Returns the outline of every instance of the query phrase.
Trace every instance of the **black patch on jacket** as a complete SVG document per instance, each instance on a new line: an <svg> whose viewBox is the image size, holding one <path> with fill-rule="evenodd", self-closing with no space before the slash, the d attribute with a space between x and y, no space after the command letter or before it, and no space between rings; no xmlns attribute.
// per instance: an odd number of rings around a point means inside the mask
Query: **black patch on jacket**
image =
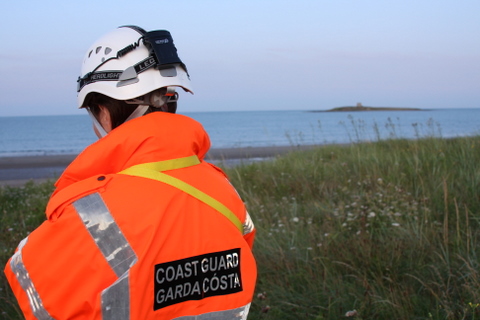
<svg viewBox="0 0 480 320"><path fill-rule="evenodd" d="M207 297L230 294L239 292L243 290L241 277L240 248L200 255L170 262L155 265L154 282L154 311L168 306L190 300L200 300Z"/></svg>

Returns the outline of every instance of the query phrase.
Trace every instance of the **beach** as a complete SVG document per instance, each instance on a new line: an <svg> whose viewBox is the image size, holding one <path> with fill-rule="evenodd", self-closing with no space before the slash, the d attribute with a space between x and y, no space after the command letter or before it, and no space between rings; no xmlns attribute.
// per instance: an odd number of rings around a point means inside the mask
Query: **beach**
<svg viewBox="0 0 480 320"><path fill-rule="evenodd" d="M4 157L0 157L0 186L21 186L29 181L42 182L49 180L56 180L69 164L75 159L76 155L51 155L47 156ZM316 147L312 145L305 145L301 146L281 146L261 147L227 148L211 149L204 160L217 165L220 164L228 166L264 160L293 151L309 149Z"/></svg>

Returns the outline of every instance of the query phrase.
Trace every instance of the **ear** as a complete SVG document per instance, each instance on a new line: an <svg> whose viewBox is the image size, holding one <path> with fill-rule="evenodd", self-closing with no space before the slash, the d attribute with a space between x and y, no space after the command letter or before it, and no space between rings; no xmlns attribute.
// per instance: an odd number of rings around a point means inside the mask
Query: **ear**
<svg viewBox="0 0 480 320"><path fill-rule="evenodd" d="M99 119L98 119L100 123L104 129L107 133L111 131L112 129L111 115L110 114L107 108L101 105L98 107L100 108L100 112L98 116Z"/></svg>

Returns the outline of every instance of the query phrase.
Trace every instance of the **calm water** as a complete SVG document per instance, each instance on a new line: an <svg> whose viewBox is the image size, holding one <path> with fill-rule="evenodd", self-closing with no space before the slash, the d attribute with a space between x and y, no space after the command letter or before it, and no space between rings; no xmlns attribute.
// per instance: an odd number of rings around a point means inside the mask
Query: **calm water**
<svg viewBox="0 0 480 320"><path fill-rule="evenodd" d="M413 138L429 136L443 137L447 138L480 134L480 109L439 109L424 111L383 111L361 112L324 112L290 111L221 112L185 113L203 124L210 136L213 148L246 147L342 143L393 138ZM30 156L64 154L76 154L96 140L89 117L85 115L68 116L2 117L0 117L0 157L15 156Z"/></svg>

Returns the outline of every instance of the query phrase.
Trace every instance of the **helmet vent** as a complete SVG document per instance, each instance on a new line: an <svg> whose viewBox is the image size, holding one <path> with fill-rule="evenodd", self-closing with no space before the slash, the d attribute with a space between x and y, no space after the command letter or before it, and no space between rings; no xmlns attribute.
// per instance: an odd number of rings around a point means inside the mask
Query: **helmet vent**
<svg viewBox="0 0 480 320"><path fill-rule="evenodd" d="M102 47L100 46L96 48L96 53L97 55L100 51Z"/></svg>
<svg viewBox="0 0 480 320"><path fill-rule="evenodd" d="M107 47L106 46L104 53L106 55L107 55L113 50L111 48Z"/></svg>
<svg viewBox="0 0 480 320"><path fill-rule="evenodd" d="M92 53L93 53L93 50L91 50L88 55L89 59L90 58Z"/></svg>

